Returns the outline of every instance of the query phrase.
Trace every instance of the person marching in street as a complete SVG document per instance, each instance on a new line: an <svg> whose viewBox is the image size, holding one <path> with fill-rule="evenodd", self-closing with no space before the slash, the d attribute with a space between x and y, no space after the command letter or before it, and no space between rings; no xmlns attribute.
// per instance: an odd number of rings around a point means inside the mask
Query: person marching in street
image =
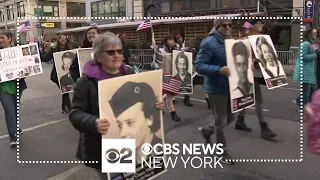
<svg viewBox="0 0 320 180"><path fill-rule="evenodd" d="M68 39L65 35L62 34L58 36L57 41L54 47L50 49L47 53L43 54L44 53L40 53L40 57L43 62L49 62L52 58L53 60L53 53L69 50L72 50L73 48L70 41ZM71 103L69 95L69 93L64 93L66 94L62 94L62 101L61 108L61 112L66 114L69 113L69 112L71 108ZM60 87L56 69L55 64L54 62L51 72L50 77L50 79L60 88L58 89L62 89Z"/></svg>
<svg viewBox="0 0 320 180"><path fill-rule="evenodd" d="M98 34L100 34L100 29L98 27L94 26L93 26L89 28L88 28L86 32L85 31L85 36L82 43L81 48L92 48L92 45L94 41ZM80 76L78 60L78 58L77 54L76 54L73 60L71 65L70 66L70 70L71 76L73 79L75 83L77 80Z"/></svg>
<svg viewBox="0 0 320 180"><path fill-rule="evenodd" d="M265 139L268 140L274 141L274 137L276 137L276 133L273 132L269 127L268 123L265 121L262 107L263 99L260 85L265 85L265 82L261 71L259 65L259 60L255 57L253 58L254 78L255 100L255 108L258 119L261 129L261 131L260 136ZM251 132L253 130L247 126L245 122L245 114L246 110L242 110L238 115L237 120L235 124L235 129L247 132ZM262 22L258 20L254 20L250 22L246 22L246 27L248 27L248 23L252 24L251 25L251 28L249 32L248 31L248 35L260 35L262 34L263 26ZM247 37L243 37L243 39L247 39L249 37L245 36ZM251 54L254 56L254 53Z"/></svg>
<svg viewBox="0 0 320 180"><path fill-rule="evenodd" d="M130 65L130 59L131 55L127 44L125 39L126 37L126 36L125 32L120 32L119 31L118 36L120 39L122 43L123 49L124 62L128 65Z"/></svg>
<svg viewBox="0 0 320 180"><path fill-rule="evenodd" d="M163 39L162 46L163 47L158 48L157 59L158 59L162 62L161 67L163 69L164 73L172 74L172 56L173 50L178 50L173 38L171 37L173 36L167 36ZM166 101L167 106L169 110L171 117L172 120L175 121L180 121L183 119L179 116L178 116L175 110L174 103L174 96L170 94L167 94Z"/></svg>
<svg viewBox="0 0 320 180"><path fill-rule="evenodd" d="M195 70L202 75L204 75L204 90L208 95L210 103L213 116L213 123L208 125L207 127L200 127L199 130L204 138L207 144L212 144L211 136L216 130L216 143L220 143L223 144L224 153L217 158L222 158L221 162L225 164L232 165L235 163L232 161L227 149L227 144L224 132L224 128L232 122L234 121L236 115L231 112L229 85L228 77L230 76L230 71L227 65L226 58L225 43L225 39L229 39L232 34L232 23L231 19L214 19L214 27L209 34L209 37L204 40L201 44L199 53L198 53L195 65L196 65Z"/></svg>
<svg viewBox="0 0 320 180"><path fill-rule="evenodd" d="M179 34L175 35L175 38L174 38L176 46L179 51L188 51L189 48L185 48L183 37L182 38L181 34ZM190 95L184 95L184 98L183 102L185 106L187 106L192 107L193 105L190 100Z"/></svg>
<svg viewBox="0 0 320 180"><path fill-rule="evenodd" d="M17 100L17 92L18 94L17 85L17 80L8 81L0 83L0 100L2 104L5 114L5 119L9 136L10 140L10 146L15 146L17 143L17 134L21 135L22 133L22 129L21 131L20 127L17 133L17 105L18 107ZM8 48L12 47L12 40L13 36L10 30L1 30L0 33L0 49ZM25 81L24 78L20 79L19 80L19 100L21 103L21 99L22 93L27 87L27 86Z"/></svg>
<svg viewBox="0 0 320 180"><path fill-rule="evenodd" d="M85 166L95 169L99 175L101 180L109 180L119 178L124 178L122 173L111 173L111 179L107 179L107 174L101 172L101 157L102 135L107 134L110 126L110 121L107 119L101 119L99 114L98 91L98 82L102 80L134 74L135 72L126 66L123 60L123 50L122 43L119 37L110 31L98 36L94 42L93 46L94 58L86 63L84 69L84 75L77 80L72 101L72 108L69 117L71 123L75 129L79 131L80 135L76 157L80 160L85 162ZM164 101L159 101L154 103L154 108L161 110L164 108ZM98 163L86 163L89 161L98 161Z"/></svg>

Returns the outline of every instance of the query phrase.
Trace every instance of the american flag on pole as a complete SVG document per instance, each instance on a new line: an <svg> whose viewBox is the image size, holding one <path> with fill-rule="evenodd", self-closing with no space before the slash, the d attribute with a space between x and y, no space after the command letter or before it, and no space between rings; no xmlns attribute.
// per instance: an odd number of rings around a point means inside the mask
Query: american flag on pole
<svg viewBox="0 0 320 180"><path fill-rule="evenodd" d="M19 32L22 32L31 31L31 28L30 23L31 22L27 21L26 22L18 27Z"/></svg>
<svg viewBox="0 0 320 180"><path fill-rule="evenodd" d="M162 89L164 94L168 94L175 95L179 94L180 90L180 87L182 82L179 80L173 77L169 74L165 74L163 78Z"/></svg>
<svg viewBox="0 0 320 180"><path fill-rule="evenodd" d="M151 20L150 19L146 19L143 23L141 23L137 29L137 31L143 30L144 29L151 28L152 27Z"/></svg>

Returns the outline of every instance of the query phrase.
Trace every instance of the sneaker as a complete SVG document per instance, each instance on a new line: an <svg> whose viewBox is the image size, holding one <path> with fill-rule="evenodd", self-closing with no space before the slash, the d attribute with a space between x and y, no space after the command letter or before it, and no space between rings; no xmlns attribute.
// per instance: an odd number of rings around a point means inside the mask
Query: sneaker
<svg viewBox="0 0 320 180"><path fill-rule="evenodd" d="M220 159L221 163L228 165L233 165L236 163L234 162L233 162L231 157L228 153L227 151L223 151L225 152L221 155L217 155L217 158L221 158L222 157L221 161Z"/></svg>
<svg viewBox="0 0 320 180"><path fill-rule="evenodd" d="M17 137L15 135L11 135L9 136L10 140L10 146L15 146L17 143Z"/></svg>
<svg viewBox="0 0 320 180"><path fill-rule="evenodd" d="M205 140L206 143L208 144L212 144L211 137L211 135L215 132L210 132L206 129L202 127L198 127L200 128L198 129Z"/></svg>

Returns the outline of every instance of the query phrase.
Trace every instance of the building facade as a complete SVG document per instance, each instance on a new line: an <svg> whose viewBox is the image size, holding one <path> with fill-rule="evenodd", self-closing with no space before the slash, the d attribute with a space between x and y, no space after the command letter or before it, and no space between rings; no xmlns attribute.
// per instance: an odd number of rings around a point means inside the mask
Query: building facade
<svg viewBox="0 0 320 180"><path fill-rule="evenodd" d="M12 32L16 33L17 23L16 19L19 17L86 17L85 6L85 0L19 0L0 0L1 11L0 18L0 28L6 28L12 30ZM19 35L20 43L24 43L28 42L30 37L34 36L36 40L42 39L48 41L56 38L57 31L63 30L69 28L81 27L86 23L85 20L77 19L78 20L68 19L37 19L28 19L30 23L32 31L22 32Z"/></svg>

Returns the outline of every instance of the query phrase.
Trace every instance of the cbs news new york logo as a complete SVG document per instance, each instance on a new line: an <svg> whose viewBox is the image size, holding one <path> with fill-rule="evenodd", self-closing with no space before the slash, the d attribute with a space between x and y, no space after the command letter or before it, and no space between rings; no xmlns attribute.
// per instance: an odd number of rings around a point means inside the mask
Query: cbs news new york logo
<svg viewBox="0 0 320 180"><path fill-rule="evenodd" d="M135 173L136 171L136 146L135 139L102 139L102 172L105 173Z"/></svg>

